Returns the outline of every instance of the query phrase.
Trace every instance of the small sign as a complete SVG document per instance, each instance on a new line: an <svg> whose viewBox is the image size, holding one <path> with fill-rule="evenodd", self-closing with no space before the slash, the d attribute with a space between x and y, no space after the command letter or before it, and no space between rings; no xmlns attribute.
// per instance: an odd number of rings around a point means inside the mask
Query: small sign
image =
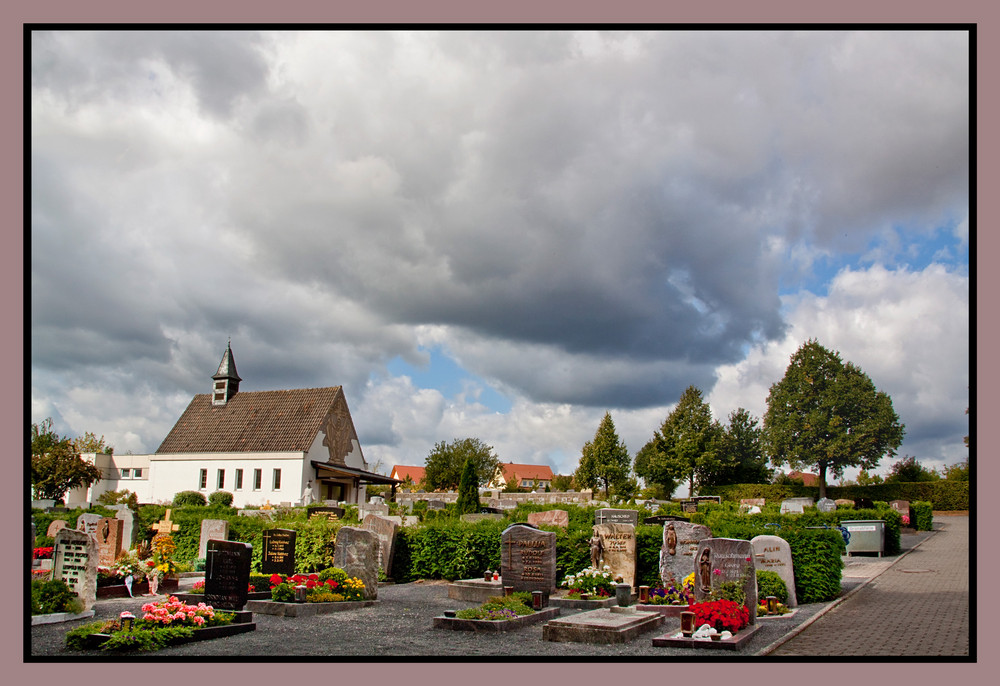
<svg viewBox="0 0 1000 686"><path fill-rule="evenodd" d="M847 530L852 532L857 531L864 531L873 532L877 530L876 525L863 525L859 526L847 526L845 527Z"/></svg>

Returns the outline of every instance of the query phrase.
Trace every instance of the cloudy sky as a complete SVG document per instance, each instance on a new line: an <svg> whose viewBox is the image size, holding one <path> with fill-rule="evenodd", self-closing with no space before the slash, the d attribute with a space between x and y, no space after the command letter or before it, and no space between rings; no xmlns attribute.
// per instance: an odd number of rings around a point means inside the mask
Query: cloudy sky
<svg viewBox="0 0 1000 686"><path fill-rule="evenodd" d="M36 32L30 42L31 421L52 417L60 434L102 433L120 454L154 452L194 394L205 393L230 338L244 391L343 385L369 465L421 464L435 443L473 435L494 446L502 461L547 464L569 474L606 410L633 455L651 437L688 385L699 387L722 422L739 406L761 417L769 387L781 378L793 352L810 337L860 366L893 401L907 434L899 451L935 468L965 459L969 396L969 38L964 32L356 32Z"/></svg>

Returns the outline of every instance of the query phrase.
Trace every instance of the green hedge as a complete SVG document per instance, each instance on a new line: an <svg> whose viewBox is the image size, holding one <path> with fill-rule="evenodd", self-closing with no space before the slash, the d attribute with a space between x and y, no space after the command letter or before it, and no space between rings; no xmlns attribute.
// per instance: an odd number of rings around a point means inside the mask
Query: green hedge
<svg viewBox="0 0 1000 686"><path fill-rule="evenodd" d="M932 509L940 511L960 511L969 509L969 482L940 480L929 482L897 483L863 486L827 486L827 497L833 499L844 499L867 498L874 501L906 500L910 502L925 501L932 503ZM819 487L764 484L737 484L706 489L706 495L718 495L724 500L738 503L740 499L765 498L770 503L792 497L811 497L818 500Z"/></svg>
<svg viewBox="0 0 1000 686"><path fill-rule="evenodd" d="M918 530L929 531L933 529L933 510L932 503L925 501L915 501L910 503L914 513L915 522L911 522L911 525Z"/></svg>
<svg viewBox="0 0 1000 686"><path fill-rule="evenodd" d="M392 576L395 581L408 582L423 578L452 580L481 577L486 569L498 570L500 565L500 542L501 534L506 525L505 521L487 519L469 523L458 520L438 521L432 519L427 525L418 527L405 527L398 530L392 568Z"/></svg>

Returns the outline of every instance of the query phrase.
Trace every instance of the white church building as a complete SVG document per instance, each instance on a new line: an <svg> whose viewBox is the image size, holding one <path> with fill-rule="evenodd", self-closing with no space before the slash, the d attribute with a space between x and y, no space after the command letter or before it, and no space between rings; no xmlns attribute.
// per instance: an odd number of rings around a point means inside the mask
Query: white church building
<svg viewBox="0 0 1000 686"><path fill-rule="evenodd" d="M400 481L369 471L341 386L288 390L239 392L240 381L231 348L228 344L213 381L212 392L196 395L153 455L82 455L100 468L105 477L87 489L76 489L67 494L67 506L95 501L104 492L126 489L136 493L140 503L169 503L177 492L192 490L208 496L214 491L232 492L234 507L293 504L315 501L333 501L351 504L364 503L366 484L389 484L394 488Z"/></svg>

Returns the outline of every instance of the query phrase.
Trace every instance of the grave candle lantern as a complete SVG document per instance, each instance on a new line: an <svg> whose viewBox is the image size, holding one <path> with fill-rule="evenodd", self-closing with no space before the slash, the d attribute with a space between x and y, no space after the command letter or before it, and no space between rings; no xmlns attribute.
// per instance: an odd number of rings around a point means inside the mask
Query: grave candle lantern
<svg viewBox="0 0 1000 686"><path fill-rule="evenodd" d="M504 586L504 595L508 597L511 596L514 591L514 587L512 586Z"/></svg>
<svg viewBox="0 0 1000 686"><path fill-rule="evenodd" d="M125 611L120 614L120 626L122 630L132 631L134 626L135 616L131 612Z"/></svg>
<svg viewBox="0 0 1000 686"><path fill-rule="evenodd" d="M306 602L307 593L308 589L305 585L299 585L294 588L295 596L295 602Z"/></svg>
<svg viewBox="0 0 1000 686"><path fill-rule="evenodd" d="M491 570L487 569L484 573L484 581L488 582L492 580L493 578L493 573Z"/></svg>
<svg viewBox="0 0 1000 686"><path fill-rule="evenodd" d="M649 594L649 586L639 586L639 603L647 603Z"/></svg>
<svg viewBox="0 0 1000 686"><path fill-rule="evenodd" d="M680 613L681 627L682 634L686 637L690 638L694 634L695 613L690 611L683 611Z"/></svg>
<svg viewBox="0 0 1000 686"><path fill-rule="evenodd" d="M777 597L772 595L766 597L767 606L767 610L768 614L773 614L777 612L777 607L778 601Z"/></svg>
<svg viewBox="0 0 1000 686"><path fill-rule="evenodd" d="M533 609L537 611L542 609L543 601L543 591L532 591L532 599Z"/></svg>

